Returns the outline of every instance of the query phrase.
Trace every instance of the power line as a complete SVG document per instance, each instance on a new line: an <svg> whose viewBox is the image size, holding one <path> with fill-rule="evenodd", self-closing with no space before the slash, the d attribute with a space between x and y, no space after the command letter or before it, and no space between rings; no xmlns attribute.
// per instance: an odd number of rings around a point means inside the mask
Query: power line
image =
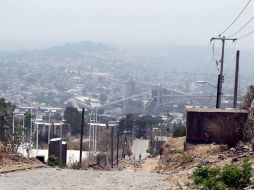
<svg viewBox="0 0 254 190"><path fill-rule="evenodd" d="M254 33L254 30L244 35L239 37L238 39L242 39L249 36L250 35Z"/></svg>
<svg viewBox="0 0 254 190"><path fill-rule="evenodd" d="M253 16L251 19L238 30L236 32L229 36L229 38L232 37L237 34L245 28L254 18Z"/></svg>
<svg viewBox="0 0 254 190"><path fill-rule="evenodd" d="M227 28L221 33L219 34L222 35L235 23L245 10L248 6L250 4L251 0L249 0L242 10L239 14Z"/></svg>

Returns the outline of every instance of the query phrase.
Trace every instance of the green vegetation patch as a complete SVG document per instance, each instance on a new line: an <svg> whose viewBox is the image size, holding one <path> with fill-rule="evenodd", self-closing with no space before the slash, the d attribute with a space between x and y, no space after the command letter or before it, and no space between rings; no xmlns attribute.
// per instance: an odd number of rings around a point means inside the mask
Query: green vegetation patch
<svg viewBox="0 0 254 190"><path fill-rule="evenodd" d="M180 126L178 127L174 127L173 130L173 134L172 135L174 138L186 136L186 127L184 126Z"/></svg>
<svg viewBox="0 0 254 190"><path fill-rule="evenodd" d="M248 159L245 159L241 165L229 164L226 165L222 167L217 166L203 165L199 164L195 170L194 170L193 174L193 178L194 182L200 189L211 190L224 190L228 188L236 188L238 189L243 188L251 184L251 165Z"/></svg>
<svg viewBox="0 0 254 190"><path fill-rule="evenodd" d="M59 160L56 156L52 155L51 154L48 158L47 164L52 167L59 166L60 164Z"/></svg>

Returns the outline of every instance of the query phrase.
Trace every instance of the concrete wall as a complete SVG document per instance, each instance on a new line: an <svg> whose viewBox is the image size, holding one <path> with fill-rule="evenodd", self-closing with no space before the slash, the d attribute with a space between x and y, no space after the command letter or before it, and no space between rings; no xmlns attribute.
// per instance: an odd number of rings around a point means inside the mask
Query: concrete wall
<svg viewBox="0 0 254 190"><path fill-rule="evenodd" d="M187 129L186 142L189 143L212 143L212 142L232 145L236 143L240 140L243 140L243 128L248 116L248 112L244 110L238 110L234 109L230 110L220 109L209 109L191 108L187 110L187 118L186 125Z"/></svg>

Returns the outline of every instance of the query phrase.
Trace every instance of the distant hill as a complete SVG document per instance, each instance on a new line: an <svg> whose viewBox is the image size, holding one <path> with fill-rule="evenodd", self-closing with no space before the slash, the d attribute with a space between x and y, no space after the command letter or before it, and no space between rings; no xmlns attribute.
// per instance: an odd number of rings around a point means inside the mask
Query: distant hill
<svg viewBox="0 0 254 190"><path fill-rule="evenodd" d="M63 45L59 46L56 46L49 48L41 50L34 50L31 52L29 52L36 55L47 56L62 56L64 57L83 56L88 53L101 52L109 52L115 50L115 48L111 45L103 43L99 43L86 41L81 41L83 42L75 43L67 43Z"/></svg>

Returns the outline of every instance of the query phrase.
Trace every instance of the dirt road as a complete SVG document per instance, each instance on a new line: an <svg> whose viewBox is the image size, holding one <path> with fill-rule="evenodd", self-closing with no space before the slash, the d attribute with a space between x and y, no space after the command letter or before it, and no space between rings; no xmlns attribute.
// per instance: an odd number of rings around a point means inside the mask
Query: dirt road
<svg viewBox="0 0 254 190"><path fill-rule="evenodd" d="M157 174L146 172L110 171L100 171L78 170L62 169L58 170L50 168L45 168L43 169L37 169L26 171L17 172L0 175L0 190L32 190L48 190L52 189L57 190L65 190L69 189L82 190L80 189L89 190L102 190L100 189L110 190L114 189L115 190L140 190L146 189L161 190L172 189L172 185L166 180L164 176Z"/></svg>

